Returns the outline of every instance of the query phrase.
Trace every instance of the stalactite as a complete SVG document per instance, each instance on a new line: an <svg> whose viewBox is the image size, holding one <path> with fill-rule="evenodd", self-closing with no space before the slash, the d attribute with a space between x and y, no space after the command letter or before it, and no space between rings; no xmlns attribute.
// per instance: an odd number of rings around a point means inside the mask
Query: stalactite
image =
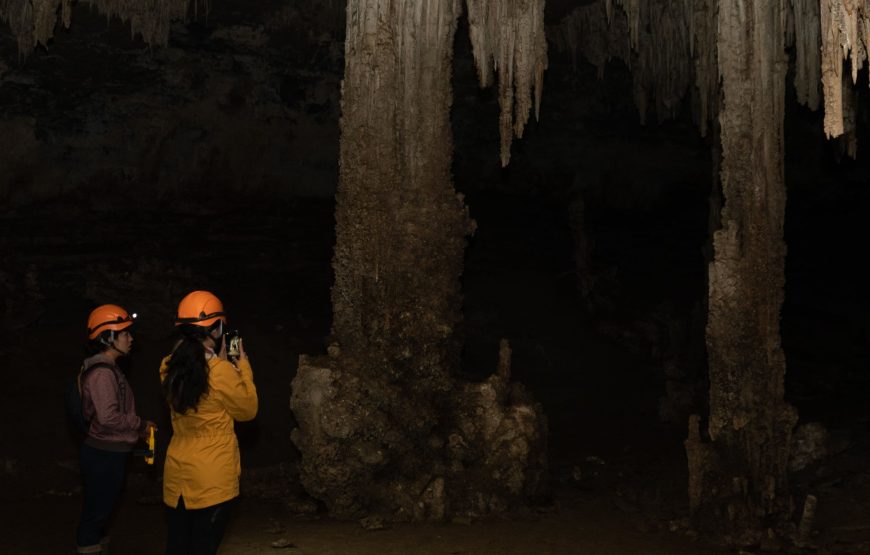
<svg viewBox="0 0 870 555"><path fill-rule="evenodd" d="M867 47L870 42L870 4L863 0L821 0L820 12L821 34L821 75L824 91L825 109L824 126L827 137L838 137L845 132L842 78L845 58L850 60L852 84L857 81L857 75L867 59Z"/></svg>
<svg viewBox="0 0 870 555"><path fill-rule="evenodd" d="M691 39L691 54L694 61L694 80L695 84L694 95L697 111L695 118L702 136L707 136L710 122L718 118L719 110L720 83L718 65L718 19L718 0L694 0Z"/></svg>
<svg viewBox="0 0 870 555"><path fill-rule="evenodd" d="M603 78L606 65L613 59L621 60L628 64L630 60L630 44L625 38L628 34L628 20L624 12L618 12L615 17L607 11L609 3L599 1L576 8L557 25L548 29L548 36L558 50L569 53L576 68L580 56L584 57L597 68L599 79Z"/></svg>
<svg viewBox="0 0 870 555"><path fill-rule="evenodd" d="M208 5L207 0L85 0L100 12L110 18L115 17L130 23L132 36L141 35L144 42L153 45L168 45L170 24L173 20L185 20L192 5L196 12L201 4L206 12ZM0 21L6 22L17 40L20 56L25 57L38 45L46 45L53 36L57 24L58 12L65 27L69 27L71 19L72 0L0 0Z"/></svg>
<svg viewBox="0 0 870 555"><path fill-rule="evenodd" d="M857 154L857 142L858 94L850 82L848 76L843 76L842 81L842 88L843 110L842 118L843 124L843 133L838 139L841 141L843 149L846 155L854 159Z"/></svg>
<svg viewBox="0 0 870 555"><path fill-rule="evenodd" d="M611 58L621 59L631 68L633 76L633 94L641 121L646 121L650 100L654 104L656 117L660 121L675 117L686 94L691 92L698 108L696 118L703 134L707 132L708 122L715 114L718 96L718 78L715 42L716 0L614 0L600 0L576 9L550 32L560 50L567 50L574 57L581 54L596 66L601 78L604 66Z"/></svg>
<svg viewBox="0 0 870 555"><path fill-rule="evenodd" d="M628 0L629 17L633 49L637 54L637 67L633 67L636 76L640 74L640 82L635 78L635 98L643 121L646 116L646 110L642 108L651 96L655 103L657 119L661 121L675 117L692 82L690 58L691 25L693 14L689 0L640 3L639 0Z"/></svg>
<svg viewBox="0 0 870 555"><path fill-rule="evenodd" d="M168 44L171 21L185 20L191 5L196 6L198 0L86 0L101 13L110 18L115 17L130 23L132 36L141 35L143 41L148 44L164 46Z"/></svg>
<svg viewBox="0 0 870 555"><path fill-rule="evenodd" d="M467 0L470 34L479 80L482 87L491 85L494 71L499 73L498 89L500 109L501 162L504 167L509 163L512 138L514 134L521 139L533 104L533 89L535 116L539 116L543 85L543 75L548 65L546 40L544 28L544 0Z"/></svg>
<svg viewBox="0 0 870 555"><path fill-rule="evenodd" d="M820 5L819 0L791 0L793 19L793 34L790 41L795 45L795 70L794 85L796 90L798 102L807 106L814 111L818 109L820 101L819 89L821 80L820 51Z"/></svg>
<svg viewBox="0 0 870 555"><path fill-rule="evenodd" d="M57 13L61 11L61 18L66 28L70 25L71 0L0 0L0 21L6 22L9 26L18 43L19 55L25 56L39 44L46 44L53 35L57 20Z"/></svg>

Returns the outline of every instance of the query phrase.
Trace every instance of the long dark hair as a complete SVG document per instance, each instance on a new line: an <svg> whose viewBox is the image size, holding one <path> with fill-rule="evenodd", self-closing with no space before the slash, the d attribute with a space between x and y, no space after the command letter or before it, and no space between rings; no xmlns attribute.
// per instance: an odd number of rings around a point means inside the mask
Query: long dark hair
<svg viewBox="0 0 870 555"><path fill-rule="evenodd" d="M208 370L203 342L209 335L210 328L206 328L189 324L184 324L177 327L181 337L168 362L166 376L162 384L163 393L168 403L175 412L182 414L191 409L195 412L201 398L208 393Z"/></svg>

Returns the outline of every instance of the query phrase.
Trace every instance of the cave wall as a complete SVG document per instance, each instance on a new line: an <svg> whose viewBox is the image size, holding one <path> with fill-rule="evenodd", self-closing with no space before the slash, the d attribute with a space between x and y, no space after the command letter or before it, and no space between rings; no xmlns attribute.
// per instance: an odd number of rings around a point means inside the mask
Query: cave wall
<svg viewBox="0 0 870 555"><path fill-rule="evenodd" d="M0 202L19 204L71 194L171 199L178 195L234 191L278 197L333 195L337 181L339 90L343 64L343 2L263 2L254 9L238 1L217 2L208 13L190 11L188 22L174 21L166 45L150 46L128 22L104 16L85 5L72 6L72 22L67 30L58 24L52 39L43 41L27 56L20 55L20 45L8 25L0 25L0 181Z"/></svg>

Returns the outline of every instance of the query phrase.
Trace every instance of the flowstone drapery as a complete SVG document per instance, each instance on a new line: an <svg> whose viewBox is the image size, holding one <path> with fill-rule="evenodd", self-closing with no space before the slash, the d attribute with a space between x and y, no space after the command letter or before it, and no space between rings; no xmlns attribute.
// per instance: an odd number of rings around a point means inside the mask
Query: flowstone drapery
<svg viewBox="0 0 870 555"><path fill-rule="evenodd" d="M464 384L452 377L459 364L460 279L466 237L475 227L451 182L452 136L449 116L454 32L461 9L460 0L350 0L348 4L340 147L340 179L336 211L335 283L332 292L334 341L326 357L301 356L290 403L299 425L291 437L302 453L300 472L305 490L325 502L333 514L353 518L374 513L397 520L441 519L452 514L480 514L501 510L539 491L544 482L546 424L539 406L518 386L509 386L509 349L503 345L501 371L482 384Z"/></svg>
<svg viewBox="0 0 870 555"><path fill-rule="evenodd" d="M131 25L132 36L141 35L144 42L153 45L164 45L168 43L170 25L173 20L185 20L191 7L196 10L201 0L85 0L101 13L110 18L117 17ZM19 55L25 57L38 45L46 45L53 36L58 20L58 12L65 28L71 25L72 0L0 0L0 20L7 22L18 42ZM203 10L207 9L207 1L202 1Z"/></svg>

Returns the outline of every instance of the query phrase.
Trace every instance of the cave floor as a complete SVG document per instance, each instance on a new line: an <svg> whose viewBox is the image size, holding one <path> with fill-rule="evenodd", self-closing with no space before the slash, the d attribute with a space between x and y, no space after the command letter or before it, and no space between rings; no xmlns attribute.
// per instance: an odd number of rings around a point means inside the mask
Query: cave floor
<svg viewBox="0 0 870 555"><path fill-rule="evenodd" d="M159 423L158 464L147 468L139 458L131 461L127 489L112 528L114 554L160 553L165 531L160 500L160 468L170 428L156 381L157 364L169 344L173 303L192 287L218 290L251 355L262 408L255 422L238 426L243 468L241 502L221 552L229 554L282 552L270 544L285 539L285 553L552 554L714 554L730 552L686 529L685 425L661 425L656 414L662 387L660 372L647 359L600 335L579 313L570 261L570 247L550 208L521 201L497 201L492 212L471 209L480 227L469 248L464 279L466 348L462 372L471 380L495 370L499 338L508 337L514 350L513 378L525 384L543 404L550 430L551 495L521 513L450 524L395 524L385 530L369 531L356 522L331 520L301 490L293 472L299 457L288 437L294 419L287 403L299 353L322 354L329 329L333 209L332 201L238 202L229 210L204 210L202 203L152 200L150 209L135 208L141 200L130 196L127 210L117 210L118 199L95 209L94 200L77 198L9 211L0 217L0 279L4 301L0 355L7 367L0 406L3 439L0 443L0 554L69 553L80 506L75 443L66 428L62 397L66 380L80 365L83 319L94 301L118 301L141 314L129 374L139 413ZM870 475L867 471L870 449L865 422L835 459L794 481L799 494L819 495L817 554L870 554ZM518 222L548 222L526 233Z"/></svg>
<svg viewBox="0 0 870 555"><path fill-rule="evenodd" d="M313 555L346 554L492 555L499 554L588 554L711 555L730 552L688 538L683 531L677 532L638 530L623 511L591 499L545 513L486 520L464 524L395 524L384 530L366 531L358 523L291 515L281 501L244 498L222 544L221 553L229 555L280 553ZM74 530L79 508L78 496L57 497L0 503L0 515L6 529L14 531L0 539L0 551L6 554L38 554L71 553L70 533ZM128 555L151 555L162 552L165 530L162 507L153 503L139 504L128 489L112 530L112 552ZM272 547L273 541L288 546L283 549ZM46 523L52 529L47 534Z"/></svg>

